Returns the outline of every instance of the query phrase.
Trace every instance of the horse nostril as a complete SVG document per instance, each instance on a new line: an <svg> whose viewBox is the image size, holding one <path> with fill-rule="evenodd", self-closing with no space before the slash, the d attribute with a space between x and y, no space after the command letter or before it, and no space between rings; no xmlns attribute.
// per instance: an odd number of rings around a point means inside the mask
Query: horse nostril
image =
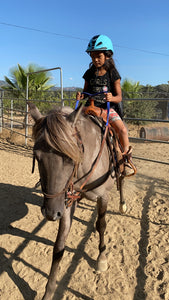
<svg viewBox="0 0 169 300"><path fill-rule="evenodd" d="M60 218L61 217L61 213L59 212L57 212L57 217Z"/></svg>

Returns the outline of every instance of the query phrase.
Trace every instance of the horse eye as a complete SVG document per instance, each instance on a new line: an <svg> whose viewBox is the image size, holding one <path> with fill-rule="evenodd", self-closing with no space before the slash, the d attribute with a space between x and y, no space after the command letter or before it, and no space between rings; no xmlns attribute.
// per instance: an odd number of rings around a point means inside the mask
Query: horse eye
<svg viewBox="0 0 169 300"><path fill-rule="evenodd" d="M50 153L55 153L55 152L52 148L47 151Z"/></svg>

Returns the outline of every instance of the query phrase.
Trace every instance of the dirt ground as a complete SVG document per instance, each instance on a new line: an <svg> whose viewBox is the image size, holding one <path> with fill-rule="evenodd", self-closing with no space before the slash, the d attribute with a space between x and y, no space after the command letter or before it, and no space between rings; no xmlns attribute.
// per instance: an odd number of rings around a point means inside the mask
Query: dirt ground
<svg viewBox="0 0 169 300"><path fill-rule="evenodd" d="M114 184L112 191L112 199L108 204L107 223L105 238L107 248L108 270L102 273L96 272L96 261L98 254L98 234L95 230L96 212L95 203L82 199L75 213L71 231L67 240L66 249L60 268L54 299L73 300L81 299L90 300L152 300L169 299L169 165L159 164L141 160L133 159L139 171L135 176L125 180L125 193L128 210L124 216L119 213L119 195ZM0 143L0 259L0 300L39 300L43 295L52 259L52 250L58 227L58 222L46 222L41 214L40 207L43 200L40 190L35 190L34 186L39 178L36 164L35 173L31 175L32 161L32 150L8 142L7 139L1 138ZM132 143L134 156L139 156L169 162L168 144L147 143Z"/></svg>

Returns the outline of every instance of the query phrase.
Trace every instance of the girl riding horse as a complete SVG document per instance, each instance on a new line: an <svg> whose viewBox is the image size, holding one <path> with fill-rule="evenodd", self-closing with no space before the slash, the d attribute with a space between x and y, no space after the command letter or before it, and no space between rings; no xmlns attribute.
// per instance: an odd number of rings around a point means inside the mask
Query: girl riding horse
<svg viewBox="0 0 169 300"><path fill-rule="evenodd" d="M101 108L104 114L107 113L107 106L106 102L109 101L110 103L109 124L115 129L118 134L123 151L124 163L124 175L129 176L135 174L135 171L132 166L134 166L133 163L130 164L132 148L129 144L128 134L127 129L122 120L122 113L120 103L122 100L122 94L120 82L121 78L115 66L114 61L112 57L114 51L113 46L111 40L107 36L103 35L97 35L92 38L89 43L86 52L92 57L92 62L89 69L85 73L83 77L85 81L83 92L92 93L90 94L99 93L95 98L95 106ZM76 100L84 99L84 93L77 92ZM88 100L84 106L90 106L90 101ZM102 94L103 90L106 94Z"/></svg>

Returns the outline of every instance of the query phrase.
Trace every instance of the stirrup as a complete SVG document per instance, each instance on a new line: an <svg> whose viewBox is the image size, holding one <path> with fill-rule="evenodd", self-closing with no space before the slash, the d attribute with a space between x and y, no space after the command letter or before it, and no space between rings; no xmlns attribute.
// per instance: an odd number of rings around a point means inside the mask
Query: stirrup
<svg viewBox="0 0 169 300"><path fill-rule="evenodd" d="M137 170L136 167L132 161L132 148L133 147L129 146L129 151L128 149L127 153L123 154L124 162L124 176L127 177L131 176L136 174Z"/></svg>

